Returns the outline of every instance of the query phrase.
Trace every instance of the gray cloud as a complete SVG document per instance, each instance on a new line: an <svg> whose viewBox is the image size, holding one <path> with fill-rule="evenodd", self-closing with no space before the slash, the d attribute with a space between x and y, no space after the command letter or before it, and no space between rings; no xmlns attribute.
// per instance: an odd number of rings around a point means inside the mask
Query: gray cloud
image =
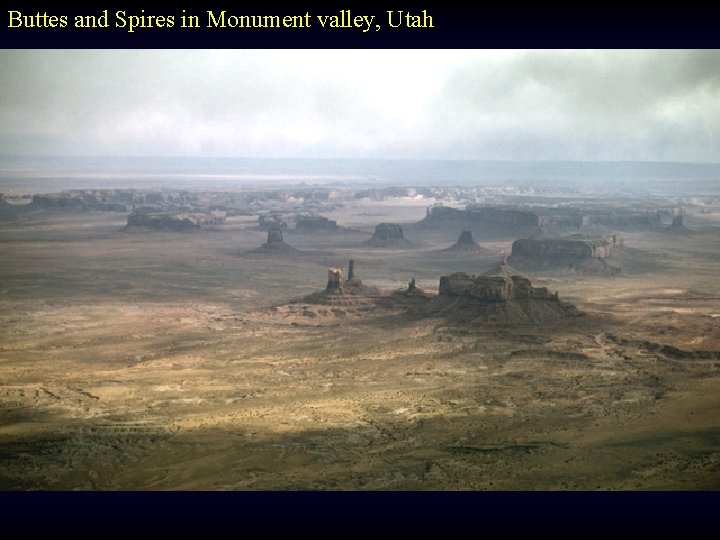
<svg viewBox="0 0 720 540"><path fill-rule="evenodd" d="M435 158L491 159L588 159L720 162L720 51L321 51L262 51L254 50L208 51L5 51L0 51L0 154L142 155Z"/></svg>
<svg viewBox="0 0 720 540"><path fill-rule="evenodd" d="M713 143L720 125L720 55L715 51L588 51L562 51L558 52L526 52L492 65L480 60L469 62L447 80L434 121L440 133L448 133L448 121L457 127L451 138L459 138L463 131L468 136L456 150L463 154L474 153L485 158L496 156L511 159L612 159L717 161L720 153Z"/></svg>

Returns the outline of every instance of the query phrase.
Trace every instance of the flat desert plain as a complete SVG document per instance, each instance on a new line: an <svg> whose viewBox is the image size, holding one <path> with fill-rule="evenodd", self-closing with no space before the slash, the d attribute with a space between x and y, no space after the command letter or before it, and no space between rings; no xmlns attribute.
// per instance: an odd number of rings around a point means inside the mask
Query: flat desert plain
<svg viewBox="0 0 720 540"><path fill-rule="evenodd" d="M411 277L430 296L438 293L438 278L458 271L479 274L497 264L502 251L509 252L513 239L477 240L489 252L461 257L440 251L456 241L458 232L427 232L409 225L425 217L424 205L351 203L326 214L350 229L343 234L303 235L286 232L284 240L299 252L272 254L252 253L267 239L254 217L232 217L224 227L185 233L125 230L127 212L32 212L0 224L0 488L15 490L408 490L713 490L720 486L720 214L687 216L693 235L675 236L656 231L623 232L626 253L619 256L620 275L530 275L534 286L545 286L583 313L564 322L470 324L454 318L407 313L401 306L377 306L360 301L337 306L305 304L301 298L325 288L328 267L345 268L353 258L357 277L386 294L406 287ZM410 248L378 249L364 245L377 222L405 224Z"/></svg>

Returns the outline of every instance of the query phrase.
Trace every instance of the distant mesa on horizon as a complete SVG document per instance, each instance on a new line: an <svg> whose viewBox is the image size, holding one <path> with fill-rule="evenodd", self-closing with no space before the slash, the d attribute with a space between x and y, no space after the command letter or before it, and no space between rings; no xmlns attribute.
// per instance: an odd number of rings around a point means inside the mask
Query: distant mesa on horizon
<svg viewBox="0 0 720 540"><path fill-rule="evenodd" d="M628 186L640 189L654 189L659 185L670 192L681 191L691 186L700 188L720 177L720 163L613 161L514 161L455 159L274 158L123 156L0 156L0 192L10 189L55 190L94 188L141 189L161 188L174 189L230 189L245 185L323 185L402 186L501 185L518 186L530 184L538 188L577 187L591 188L602 182L605 187L626 190Z"/></svg>
<svg viewBox="0 0 720 540"><path fill-rule="evenodd" d="M297 215L295 221L296 225L295 232L308 235L328 233L336 233L341 232L341 228L337 224L336 220L331 220L326 217L314 215Z"/></svg>
<svg viewBox="0 0 720 540"><path fill-rule="evenodd" d="M405 248L414 247L411 242L404 238L404 233L401 225L393 223L381 223L376 226L372 237L363 244L370 247L383 248Z"/></svg>
<svg viewBox="0 0 720 540"><path fill-rule="evenodd" d="M611 259L624 249L624 239L615 233L602 236L592 236L578 234L562 237L538 237L515 240L512 245L512 252L507 262L522 270L532 272L548 272L571 273L586 275L615 275L621 272L620 268L609 263L607 259Z"/></svg>

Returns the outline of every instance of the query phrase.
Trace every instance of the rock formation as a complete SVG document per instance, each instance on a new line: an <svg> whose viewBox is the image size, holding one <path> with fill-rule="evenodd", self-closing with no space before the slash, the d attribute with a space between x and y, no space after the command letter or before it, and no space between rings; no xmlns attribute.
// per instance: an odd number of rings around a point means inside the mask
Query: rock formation
<svg viewBox="0 0 720 540"><path fill-rule="evenodd" d="M378 303L384 307L395 308L403 308L413 310L413 308L424 306L432 297L416 286L415 277L412 277L406 289L395 291L390 296L382 298Z"/></svg>
<svg viewBox="0 0 720 540"><path fill-rule="evenodd" d="M529 279L521 276L476 276L463 273L440 277L439 295L428 302L422 311L427 315L436 316L444 316L457 321L480 323L519 324L540 324L557 322L580 314L574 306L561 302L556 293L551 293L544 287L539 288L533 287Z"/></svg>
<svg viewBox="0 0 720 540"><path fill-rule="evenodd" d="M276 245L283 242L283 237L282 230L278 228L270 228L268 231L267 244Z"/></svg>
<svg viewBox="0 0 720 540"><path fill-rule="evenodd" d="M9 221L17 219L17 208L23 208L23 206L18 206L8 203L5 199L4 195L0 193L0 220L5 220Z"/></svg>
<svg viewBox="0 0 720 540"><path fill-rule="evenodd" d="M689 235L694 233L689 228L684 225L684 214L682 213L673 217L672 224L666 227L663 232L667 234L680 235Z"/></svg>
<svg viewBox="0 0 720 540"><path fill-rule="evenodd" d="M287 229L287 224L282 218L279 214L259 214L258 217L258 228L263 230L276 229Z"/></svg>
<svg viewBox="0 0 720 540"><path fill-rule="evenodd" d="M355 274L354 262L351 259L346 280L343 268L334 267L328 268L326 288L289 304L295 306L290 310L305 317L318 317L329 313L324 306L331 306L334 316L345 316L382 308L418 317L441 317L455 322L478 324L493 323L506 325L519 324L553 324L582 314L573 306L560 301L557 292L551 293L546 287L533 287L529 279L519 275L482 275L478 276L459 273L441 277L437 297L427 294L417 287L414 276L410 281L406 289L396 291L388 295L381 295L376 288L364 286Z"/></svg>
<svg viewBox="0 0 720 540"><path fill-rule="evenodd" d="M112 191L107 192L92 190L75 190L58 193L33 195L31 205L32 209L85 211L89 210L96 211L127 211L127 205L123 202L118 202Z"/></svg>
<svg viewBox="0 0 720 540"><path fill-rule="evenodd" d="M598 209L583 210L582 223L583 227L606 227L615 230L640 230L655 229L662 224L660 212L651 210L638 210L622 208L612 209Z"/></svg>
<svg viewBox="0 0 720 540"><path fill-rule="evenodd" d="M344 289L347 293L357 295L374 296L379 295L379 292L376 288L365 286L360 279L355 275L354 264L355 260L349 259L347 279L344 284Z"/></svg>
<svg viewBox="0 0 720 540"><path fill-rule="evenodd" d="M507 254L503 251L501 259L498 263L489 269L482 273L483 276L501 276L506 277L517 276L526 277L520 272L516 270L508 264L507 259Z"/></svg>
<svg viewBox="0 0 720 540"><path fill-rule="evenodd" d="M328 268L328 279L325 291L326 294L343 294L343 268Z"/></svg>
<svg viewBox="0 0 720 540"><path fill-rule="evenodd" d="M545 219L536 212L520 209L497 207L469 207L465 210L450 207L436 206L431 208L425 218L416 224L417 227L438 230L456 230L460 228L480 233L485 237L529 236L542 233L541 225L550 219Z"/></svg>
<svg viewBox="0 0 720 540"><path fill-rule="evenodd" d="M132 213L128 216L126 229L131 230L139 228L178 232L187 232L199 230L203 219L203 215L193 214L178 214L156 213Z"/></svg>
<svg viewBox="0 0 720 540"><path fill-rule="evenodd" d="M134 211L128 216L126 230L143 229L149 229L179 232L186 232L200 229L202 225L220 225L226 222L226 212L218 211L213 211L207 214L201 213L188 214L182 213L163 212L156 208L152 207L141 206L134 209Z"/></svg>
<svg viewBox="0 0 720 540"><path fill-rule="evenodd" d="M586 237L579 235L562 238L537 238L519 239L513 242L511 255L508 262L517 268L527 271L567 271L584 274L610 275L619 273L620 269L607 263L605 259L613 256L623 245L623 239L615 235L604 237Z"/></svg>
<svg viewBox="0 0 720 540"><path fill-rule="evenodd" d="M544 231L567 232L588 229L593 230L609 228L615 230L657 229L662 224L660 212L656 209L639 209L632 207L622 207L610 208L591 205L582 207L528 206L513 206L505 205L491 206L469 205L465 210L449 207L439 206L429 207L425 218L413 225L417 227L438 230L472 229L475 234L484 238L513 236L520 237L538 236Z"/></svg>
<svg viewBox="0 0 720 540"><path fill-rule="evenodd" d="M390 223L379 223L376 227L372 238L364 244L372 247L391 248L397 248L410 247L412 244L404 238L402 225Z"/></svg>
<svg viewBox="0 0 720 540"><path fill-rule="evenodd" d="M255 250L252 251L255 253L296 253L300 251L284 242L282 229L276 227L268 229L267 240L264 244Z"/></svg>
<svg viewBox="0 0 720 540"><path fill-rule="evenodd" d="M228 212L224 210L212 210L204 217L203 224L214 225L222 225L226 224Z"/></svg>
<svg viewBox="0 0 720 540"><path fill-rule="evenodd" d="M557 296L550 295L546 288L533 288L529 279L518 276L474 276L460 272L447 276L440 277L439 290L439 296L448 296L474 298L485 303L502 303L514 300L529 298L534 298L546 300L557 300Z"/></svg>
<svg viewBox="0 0 720 540"><path fill-rule="evenodd" d="M473 238L472 231L468 230L463 230L460 235L456 243L441 251L445 252L449 252L461 254L486 254L493 253L489 250L481 247Z"/></svg>
<svg viewBox="0 0 720 540"><path fill-rule="evenodd" d="M354 261L350 259L348 274L348 279L344 281L344 273L343 269L334 267L328 268L328 278L325 290L320 292L314 293L302 299L302 302L313 304L338 305L346 306L357 305L370 305L374 303L375 298L379 296L380 292L376 288L363 285L362 281L354 274Z"/></svg>
<svg viewBox="0 0 720 540"><path fill-rule="evenodd" d="M318 216L296 216L296 232L306 234L331 233L339 232L340 228L338 226L336 221L330 220L326 217Z"/></svg>

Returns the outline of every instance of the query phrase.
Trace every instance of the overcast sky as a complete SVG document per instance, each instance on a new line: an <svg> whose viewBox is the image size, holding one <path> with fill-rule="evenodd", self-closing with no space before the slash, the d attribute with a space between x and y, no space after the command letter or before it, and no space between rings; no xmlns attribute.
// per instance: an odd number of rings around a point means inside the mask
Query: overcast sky
<svg viewBox="0 0 720 540"><path fill-rule="evenodd" d="M222 50L188 51L124 50L20 51L0 50L0 155L59 155L406 158L533 160L618 160L720 162L720 51L464 51L442 50Z"/></svg>

